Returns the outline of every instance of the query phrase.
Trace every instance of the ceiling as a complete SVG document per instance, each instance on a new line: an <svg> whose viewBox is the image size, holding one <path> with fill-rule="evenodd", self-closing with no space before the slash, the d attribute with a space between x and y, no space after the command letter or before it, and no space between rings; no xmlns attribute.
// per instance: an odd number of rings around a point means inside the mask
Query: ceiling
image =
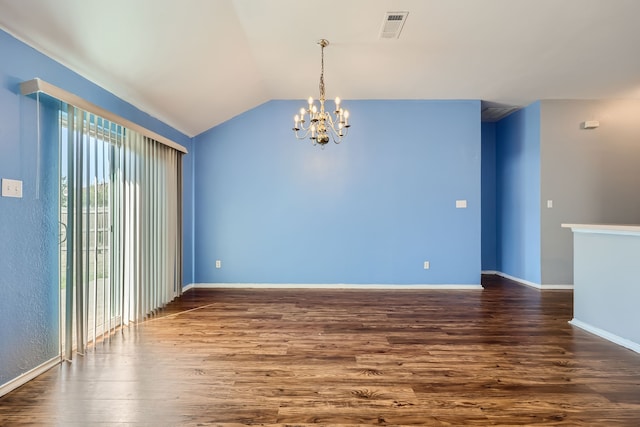
<svg viewBox="0 0 640 427"><path fill-rule="evenodd" d="M310 95L317 97L321 53L316 41L324 37L332 43L325 50L325 77L328 99L339 95L347 108L349 99L482 99L484 106L523 106L540 99L640 98L640 26L640 0L325 0L321 2L291 0L0 0L0 27L121 98L192 137L270 99L305 99ZM399 39L379 38L386 11L406 11L410 12ZM357 121L357 111L352 111L352 121Z"/></svg>

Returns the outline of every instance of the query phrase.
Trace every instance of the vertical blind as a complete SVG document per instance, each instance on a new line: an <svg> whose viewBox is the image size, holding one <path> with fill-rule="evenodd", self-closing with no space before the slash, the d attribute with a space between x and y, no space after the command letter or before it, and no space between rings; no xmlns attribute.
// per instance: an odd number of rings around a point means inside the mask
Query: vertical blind
<svg viewBox="0 0 640 427"><path fill-rule="evenodd" d="M74 349L83 354L88 345L130 323L140 321L180 294L182 271L182 153L149 137L71 105L60 112L61 185L60 222L65 235L61 245L61 276L63 324L63 356L71 360Z"/></svg>

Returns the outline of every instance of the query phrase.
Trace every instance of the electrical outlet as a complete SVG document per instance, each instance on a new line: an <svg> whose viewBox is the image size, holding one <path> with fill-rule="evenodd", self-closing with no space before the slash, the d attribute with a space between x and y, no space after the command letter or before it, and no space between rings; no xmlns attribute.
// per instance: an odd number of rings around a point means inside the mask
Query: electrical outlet
<svg viewBox="0 0 640 427"><path fill-rule="evenodd" d="M2 196L7 197L22 198L22 180L16 180L8 179L2 178Z"/></svg>
<svg viewBox="0 0 640 427"><path fill-rule="evenodd" d="M428 261L424 261L423 266L423 267L425 270L430 269L430 262Z"/></svg>
<svg viewBox="0 0 640 427"><path fill-rule="evenodd" d="M216 260L215 263L215 267L218 269L222 268L221 267L221 260Z"/></svg>

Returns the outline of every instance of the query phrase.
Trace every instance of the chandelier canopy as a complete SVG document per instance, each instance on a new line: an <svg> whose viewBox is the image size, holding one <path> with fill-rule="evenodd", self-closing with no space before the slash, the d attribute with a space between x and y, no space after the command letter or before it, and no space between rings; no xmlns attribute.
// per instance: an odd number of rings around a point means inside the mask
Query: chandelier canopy
<svg viewBox="0 0 640 427"><path fill-rule="evenodd" d="M338 145L347 134L350 126L348 120L350 112L340 107L340 97L335 97L335 109L332 114L325 110L324 60L324 48L329 45L329 41L325 39L317 41L321 48L321 70L319 88L320 94L319 103L319 107L315 104L312 97L308 97L308 105L306 109L304 107L300 109L299 114L294 115L294 125L293 130L297 139L303 139L309 137L312 141L314 145L318 144L323 148L331 140Z"/></svg>

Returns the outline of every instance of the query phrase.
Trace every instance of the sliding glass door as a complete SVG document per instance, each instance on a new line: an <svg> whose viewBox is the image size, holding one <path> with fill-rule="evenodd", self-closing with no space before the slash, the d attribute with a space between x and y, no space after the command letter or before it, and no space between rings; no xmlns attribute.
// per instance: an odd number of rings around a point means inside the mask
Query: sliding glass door
<svg viewBox="0 0 640 427"><path fill-rule="evenodd" d="M60 194L61 245L60 250L61 282L62 355L70 360L75 350L82 355L87 347L129 323L141 320L180 294L182 273L181 154L173 149L112 122L72 106L68 106L60 111Z"/></svg>
<svg viewBox="0 0 640 427"><path fill-rule="evenodd" d="M62 346L65 357L70 358L74 348L82 352L87 345L114 328L120 326L118 286L113 286L112 274L113 242L112 231L114 209L112 205L117 196L113 178L114 159L119 140L123 138L124 129L107 121L72 107L60 112L61 134L60 183L61 187L60 216L62 240L60 251L62 316L64 328Z"/></svg>

